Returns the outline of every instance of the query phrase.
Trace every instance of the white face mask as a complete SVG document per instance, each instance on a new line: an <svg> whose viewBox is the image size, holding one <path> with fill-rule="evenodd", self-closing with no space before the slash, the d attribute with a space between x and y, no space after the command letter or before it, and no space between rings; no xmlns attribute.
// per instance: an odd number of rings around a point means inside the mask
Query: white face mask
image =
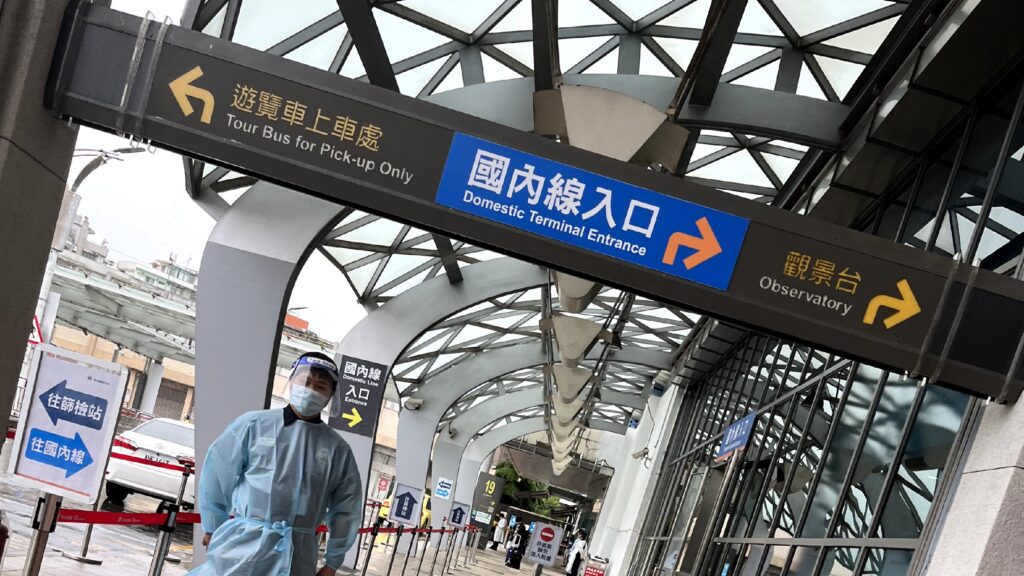
<svg viewBox="0 0 1024 576"><path fill-rule="evenodd" d="M309 388L296 385L291 387L290 394L290 403L297 413L306 418L312 418L321 412L326 406L330 399L326 396Z"/></svg>

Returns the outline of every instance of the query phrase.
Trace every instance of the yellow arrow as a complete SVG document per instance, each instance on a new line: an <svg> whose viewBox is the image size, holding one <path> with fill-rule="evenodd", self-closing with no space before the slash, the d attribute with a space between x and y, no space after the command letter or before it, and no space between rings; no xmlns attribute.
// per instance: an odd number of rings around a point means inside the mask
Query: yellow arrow
<svg viewBox="0 0 1024 576"><path fill-rule="evenodd" d="M356 407L352 407L351 413L346 413L341 415L342 418L349 421L348 427L351 428L357 425L363 420Z"/></svg>
<svg viewBox="0 0 1024 576"><path fill-rule="evenodd" d="M900 294L899 298L887 295L878 295L871 299L867 307L863 320L865 324L872 325L880 308L884 307L892 309L897 312L884 319L883 323L888 330L921 312L919 304L906 279L901 279L896 283Z"/></svg>
<svg viewBox="0 0 1024 576"><path fill-rule="evenodd" d="M214 95L205 89L192 85L192 82L203 76L203 72L199 65L169 83L169 87L183 113L187 118L195 111L188 97L199 99L204 104L201 116L201 123L210 124L215 103Z"/></svg>

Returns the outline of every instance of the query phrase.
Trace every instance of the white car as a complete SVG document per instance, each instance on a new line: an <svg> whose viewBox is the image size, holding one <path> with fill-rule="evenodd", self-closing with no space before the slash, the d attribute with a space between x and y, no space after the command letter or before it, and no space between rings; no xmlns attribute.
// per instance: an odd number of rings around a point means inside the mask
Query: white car
<svg viewBox="0 0 1024 576"><path fill-rule="evenodd" d="M194 425L164 418L158 418L146 422L116 437L112 449L112 454L122 454L155 462L177 465L186 462L194 464ZM144 494L168 502L174 502L178 494L182 477L182 472L112 457L109 462L106 479L106 495L111 504L122 504L127 496L132 493ZM194 474L188 478L183 500L186 508L194 507Z"/></svg>

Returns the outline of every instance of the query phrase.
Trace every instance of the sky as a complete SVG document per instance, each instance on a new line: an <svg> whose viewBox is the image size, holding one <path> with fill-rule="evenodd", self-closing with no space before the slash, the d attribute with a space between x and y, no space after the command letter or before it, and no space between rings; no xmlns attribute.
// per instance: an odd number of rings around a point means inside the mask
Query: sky
<svg viewBox="0 0 1024 576"><path fill-rule="evenodd" d="M200 269L204 246L216 222L188 197L186 193L182 158L175 153L157 149L146 151L121 155L120 160L112 160L92 173L77 190L81 198L78 214L89 217L91 227L95 230L94 241L108 240L111 260L125 260L146 263L175 254L179 262ZM295 313L310 322L310 329L329 340L338 342L365 314L341 273L320 254L315 251L301 271L288 307L306 307ZM130 146L129 140L83 127L80 131L69 178L72 182L83 167L96 156L94 150L111 150ZM152 11L151 19L162 20L168 15L177 25L186 0L122 0L113 2L113 8L142 16Z"/></svg>

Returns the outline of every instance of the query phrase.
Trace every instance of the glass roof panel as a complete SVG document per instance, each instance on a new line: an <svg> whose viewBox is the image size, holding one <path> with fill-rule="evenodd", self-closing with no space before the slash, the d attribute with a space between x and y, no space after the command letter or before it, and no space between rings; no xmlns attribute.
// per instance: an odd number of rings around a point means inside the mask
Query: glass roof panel
<svg viewBox="0 0 1024 576"><path fill-rule="evenodd" d="M227 9L227 4L225 3L224 5L202 31L204 34L219 37L221 33L226 15Z"/></svg>
<svg viewBox="0 0 1024 576"><path fill-rule="evenodd" d="M813 56L817 60L831 85L841 99L844 98L864 69L863 65L836 59L817 55Z"/></svg>
<svg viewBox="0 0 1024 576"><path fill-rule="evenodd" d="M379 9L374 9L374 16L389 57L392 62L397 62L447 43L450 39L424 27Z"/></svg>
<svg viewBox="0 0 1024 576"><path fill-rule="evenodd" d="M898 21L898 17L893 17L888 19L824 41L824 44L848 49L870 54L874 54Z"/></svg>
<svg viewBox="0 0 1024 576"><path fill-rule="evenodd" d="M454 67L445 78L436 88L433 93L439 93L464 87L462 75L461 63L454 65Z"/></svg>
<svg viewBox="0 0 1024 576"><path fill-rule="evenodd" d="M798 160L764 152L763 156L775 174L784 182L786 181L795 169L799 162Z"/></svg>
<svg viewBox="0 0 1024 576"><path fill-rule="evenodd" d="M686 28L702 29L705 25L711 4L711 0L697 0L697 1L677 11L660 21L659 24Z"/></svg>
<svg viewBox="0 0 1024 576"><path fill-rule="evenodd" d="M369 251L359 250L330 246L324 246L328 253L344 266L345 266L376 253Z"/></svg>
<svg viewBox="0 0 1024 576"><path fill-rule="evenodd" d="M657 76L666 76L670 77L674 75L670 69L645 45L641 45L641 49L639 73L642 75Z"/></svg>
<svg viewBox="0 0 1024 576"><path fill-rule="evenodd" d="M738 32L742 33L759 34L775 36L783 36L782 32L760 4L757 0L747 1L745 10L738 28Z"/></svg>
<svg viewBox="0 0 1024 576"><path fill-rule="evenodd" d="M377 282L377 286L383 286L422 265L435 259L428 256L398 254L394 254L390 258L385 268Z"/></svg>
<svg viewBox="0 0 1024 576"><path fill-rule="evenodd" d="M473 0L469 2L462 2L427 0L403 0L402 5L468 33L475 31L500 5L503 0Z"/></svg>
<svg viewBox="0 0 1024 576"><path fill-rule="evenodd" d="M558 26L562 28L578 26L613 24L614 20L603 11L588 0L559 0L558 5Z"/></svg>
<svg viewBox="0 0 1024 576"><path fill-rule="evenodd" d="M492 57L485 53L481 55L485 81L490 82L519 78L523 77L522 76Z"/></svg>
<svg viewBox="0 0 1024 576"><path fill-rule="evenodd" d="M559 58L563 74L599 48L612 37L605 36L603 37L592 37L565 39L558 40L559 48Z"/></svg>
<svg viewBox="0 0 1024 576"><path fill-rule="evenodd" d="M798 95L805 96L822 100L827 100L827 97L814 77L809 67L805 64L801 66L801 71L796 92Z"/></svg>
<svg viewBox="0 0 1024 576"><path fill-rule="evenodd" d="M347 32L347 27L344 23L328 31L309 42L285 55L285 58L322 69L327 69L332 62Z"/></svg>
<svg viewBox="0 0 1024 576"><path fill-rule="evenodd" d="M356 242L386 246L390 246L404 227L403 224L382 218L380 218L370 223L360 227L344 235L342 239L352 242Z"/></svg>
<svg viewBox="0 0 1024 576"><path fill-rule="evenodd" d="M315 22L339 10L338 5L334 0L306 0L300 3L286 3L275 0L246 0L244 9L240 10L232 41L260 50L264 50L291 36Z"/></svg>
<svg viewBox="0 0 1024 576"><path fill-rule="evenodd" d="M491 32L527 31L532 30L532 17L531 2L528 0L522 0L514 8L491 29Z"/></svg>
<svg viewBox="0 0 1024 576"><path fill-rule="evenodd" d="M470 325L466 325L453 340L450 345L450 347L456 347L459 345L481 338L494 335L493 331L478 326Z"/></svg>
<svg viewBox="0 0 1024 576"><path fill-rule="evenodd" d="M532 69L534 66L534 61L533 46L532 42L522 42L518 43L496 44L495 47L505 53Z"/></svg>
<svg viewBox="0 0 1024 576"><path fill-rule="evenodd" d="M637 20L649 14L655 10L661 7L666 3L665 0L611 0L612 3L626 14L630 18Z"/></svg>
<svg viewBox="0 0 1024 576"><path fill-rule="evenodd" d="M615 74L618 69L618 48L615 48L599 60L584 71L585 73L598 74Z"/></svg>
<svg viewBox="0 0 1024 576"><path fill-rule="evenodd" d="M689 40L672 38L656 37L654 39L672 58L683 70L688 68L698 44L697 40Z"/></svg>
<svg viewBox="0 0 1024 576"><path fill-rule="evenodd" d="M880 0L775 0L776 4L798 34L802 36L849 20L870 12L889 6L892 2Z"/></svg>
<svg viewBox="0 0 1024 576"><path fill-rule="evenodd" d="M777 78L780 64L780 60L775 60L770 63L755 70L729 83L734 84L741 85L770 90L774 88Z"/></svg>
<svg viewBox="0 0 1024 576"><path fill-rule="evenodd" d="M340 71L343 76L350 78L359 78L365 75L365 69L356 49L352 48L346 58Z"/></svg>
<svg viewBox="0 0 1024 576"><path fill-rule="evenodd" d="M396 78L401 92L406 95L411 96L417 96L430 80L438 71L449 57L440 58L397 75Z"/></svg>
<svg viewBox="0 0 1024 576"><path fill-rule="evenodd" d="M771 187L771 182L748 152L742 150L734 154L731 154L706 166L702 166L686 175L700 178L710 178L714 180L721 180Z"/></svg>
<svg viewBox="0 0 1024 576"><path fill-rule="evenodd" d="M740 44L733 44L728 55L723 71L729 72L737 68L774 50L773 47L755 46Z"/></svg>
<svg viewBox="0 0 1024 576"><path fill-rule="evenodd" d="M694 147L691 157L691 162L694 162L719 151L727 147L724 146L720 146L697 143Z"/></svg>
<svg viewBox="0 0 1024 576"><path fill-rule="evenodd" d="M355 287L357 292L361 294L365 291L375 271L381 263L379 262L375 262L369 265L362 266L356 269L347 271L347 274Z"/></svg>

